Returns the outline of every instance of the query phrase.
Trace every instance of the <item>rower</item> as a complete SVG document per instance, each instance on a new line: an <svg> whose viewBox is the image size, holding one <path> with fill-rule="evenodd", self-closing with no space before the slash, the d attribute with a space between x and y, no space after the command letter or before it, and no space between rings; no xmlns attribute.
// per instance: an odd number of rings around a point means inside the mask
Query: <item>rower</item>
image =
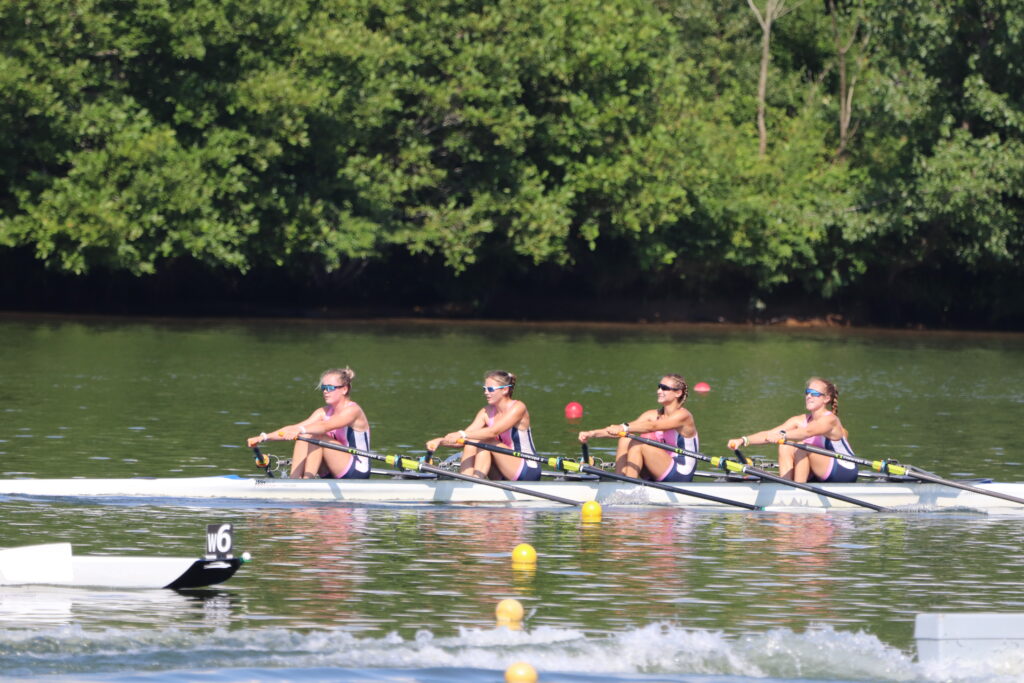
<svg viewBox="0 0 1024 683"><path fill-rule="evenodd" d="M525 403L512 397L517 381L513 373L502 370L491 370L484 375L483 394L486 404L476 415L471 423L465 428L428 441L425 448L432 453L441 446L454 447L461 445L460 440L469 440L507 447L524 453L535 454L536 450L533 443L529 412ZM534 461L465 444L461 454L460 473L480 478L520 481L538 481L541 475L540 466Z"/></svg>
<svg viewBox="0 0 1024 683"><path fill-rule="evenodd" d="M838 390L832 382L813 376L806 384L804 395L806 412L792 417L777 427L732 439L727 444L732 451L753 444L779 443L778 456L780 475L789 480L799 482L853 482L857 480L858 468L854 462L842 459L843 455L854 456L847 438L848 434L838 416ZM839 458L806 451L784 443L786 440L797 441L835 453Z"/></svg>
<svg viewBox="0 0 1024 683"><path fill-rule="evenodd" d="M664 375L657 385L656 396L659 408L646 411L631 421L613 425L600 429L579 432L578 440L585 444L591 437L619 437L621 433L636 432L649 439L690 451L699 451L699 441L693 414L683 406L688 396L687 384L682 375L673 373ZM696 467L696 459L675 453L623 436L618 439L616 455L616 472L630 477L669 482L687 482L692 481Z"/></svg>
<svg viewBox="0 0 1024 683"><path fill-rule="evenodd" d="M355 374L349 367L342 369L328 369L321 374L315 389L321 392L325 406L317 409L305 419L295 424L284 426L248 439L248 447L254 447L268 440L296 440L291 461L291 478L316 478L320 476L332 478L363 479L370 477L370 461L365 457L318 447L296 439L300 436L312 436L342 445L364 450L370 450L370 427L365 412L351 397L351 386Z"/></svg>

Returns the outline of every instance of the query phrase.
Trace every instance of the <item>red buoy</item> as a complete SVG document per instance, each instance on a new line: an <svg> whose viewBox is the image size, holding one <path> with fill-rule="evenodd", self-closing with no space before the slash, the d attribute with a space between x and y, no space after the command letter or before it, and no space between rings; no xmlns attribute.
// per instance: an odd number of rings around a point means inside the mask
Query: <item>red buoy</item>
<svg viewBox="0 0 1024 683"><path fill-rule="evenodd" d="M698 393L707 393L712 389L708 383L702 381L695 384L694 387L694 391Z"/></svg>
<svg viewBox="0 0 1024 683"><path fill-rule="evenodd" d="M565 407L565 418L571 420L576 420L581 418L583 414L583 406L579 403L574 401L569 403Z"/></svg>

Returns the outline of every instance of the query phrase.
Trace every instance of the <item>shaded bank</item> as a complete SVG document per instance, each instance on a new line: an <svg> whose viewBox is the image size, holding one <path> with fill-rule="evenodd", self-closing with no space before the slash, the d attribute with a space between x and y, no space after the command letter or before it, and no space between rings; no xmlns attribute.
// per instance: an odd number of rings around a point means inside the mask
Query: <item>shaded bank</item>
<svg viewBox="0 0 1024 683"><path fill-rule="evenodd" d="M257 268L244 275L229 270L216 271L188 261L175 261L152 276L134 276L125 272L96 269L81 277L47 270L25 250L0 250L0 308L11 311L126 314L130 315L344 317L418 317L635 322L707 322L841 325L1006 330L1024 330L1024 303L1016 294L1019 287L1009 275L991 274L982 279L947 269L919 270L892 277L867 277L861 287L832 298L815 297L795 285L761 297L744 283L722 278L718 286L688 287L685 282L667 282L649 274L617 270L610 256L604 265L589 262L571 270L541 267L520 270L507 263L486 261L457 277L437 264L423 262L398 254L389 262L371 262L329 274L316 267L283 269Z"/></svg>

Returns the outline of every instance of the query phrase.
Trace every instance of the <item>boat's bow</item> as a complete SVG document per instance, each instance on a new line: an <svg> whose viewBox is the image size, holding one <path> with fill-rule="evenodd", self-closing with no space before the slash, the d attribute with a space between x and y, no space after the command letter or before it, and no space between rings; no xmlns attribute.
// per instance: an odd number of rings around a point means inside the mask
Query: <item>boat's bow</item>
<svg viewBox="0 0 1024 683"><path fill-rule="evenodd" d="M239 557L216 558L204 558L113 556L91 555L73 556L70 543L54 543L6 549L0 549L0 585L48 585L85 587L142 589L161 588L182 589L214 585L228 580L244 562Z"/></svg>

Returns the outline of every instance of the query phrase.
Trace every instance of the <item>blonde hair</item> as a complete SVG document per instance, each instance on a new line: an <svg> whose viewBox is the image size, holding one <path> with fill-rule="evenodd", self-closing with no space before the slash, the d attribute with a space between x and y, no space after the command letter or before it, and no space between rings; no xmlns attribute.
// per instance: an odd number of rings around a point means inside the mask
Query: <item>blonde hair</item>
<svg viewBox="0 0 1024 683"><path fill-rule="evenodd" d="M516 375L510 372L502 370L492 370L485 373L484 378L485 383L489 379L494 379L503 385L509 385L508 395L511 399L517 380Z"/></svg>
<svg viewBox="0 0 1024 683"><path fill-rule="evenodd" d="M331 374L338 374L341 380L341 386L346 386L350 387L352 381L355 377L355 372L346 366L344 369L331 368L324 371L320 374L319 380L315 388L318 388L323 382L324 377Z"/></svg>

